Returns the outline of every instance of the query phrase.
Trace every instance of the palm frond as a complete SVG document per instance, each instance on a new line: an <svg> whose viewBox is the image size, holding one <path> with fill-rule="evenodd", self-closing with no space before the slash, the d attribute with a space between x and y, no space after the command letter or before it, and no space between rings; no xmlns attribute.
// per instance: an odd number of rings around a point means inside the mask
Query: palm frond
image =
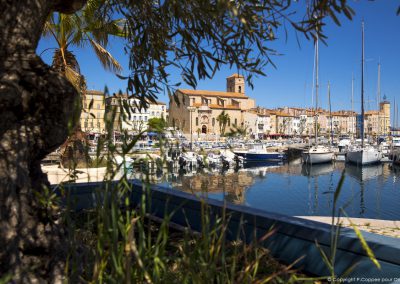
<svg viewBox="0 0 400 284"><path fill-rule="evenodd" d="M90 38L89 37L89 41L95 52L98 58L105 69L111 71L115 73L120 73L121 70L122 72L122 68L118 61L102 46L94 40Z"/></svg>

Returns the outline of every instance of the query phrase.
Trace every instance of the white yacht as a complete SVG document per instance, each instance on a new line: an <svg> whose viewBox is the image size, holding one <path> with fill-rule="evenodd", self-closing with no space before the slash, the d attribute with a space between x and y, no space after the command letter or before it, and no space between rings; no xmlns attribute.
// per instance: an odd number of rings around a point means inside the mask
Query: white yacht
<svg viewBox="0 0 400 284"><path fill-rule="evenodd" d="M356 147L349 148L349 150L346 157L348 162L350 162L359 165L364 165L378 163L380 162L382 158L382 154L379 150L374 147L369 145L365 145L364 147L360 147L354 146Z"/></svg>
<svg viewBox="0 0 400 284"><path fill-rule="evenodd" d="M364 24L362 21L362 57L361 80L361 124L360 128L361 142L361 146L357 146L349 148L346 158L347 158L347 161L358 165L364 165L378 163L382 160L382 153L376 148L372 146L364 144L364 65L365 61L364 56Z"/></svg>
<svg viewBox="0 0 400 284"><path fill-rule="evenodd" d="M332 150L328 147L320 145L316 145L318 146L313 146L307 150L302 152L302 156L303 162L307 163L308 164L314 164L327 163L332 161L334 154Z"/></svg>

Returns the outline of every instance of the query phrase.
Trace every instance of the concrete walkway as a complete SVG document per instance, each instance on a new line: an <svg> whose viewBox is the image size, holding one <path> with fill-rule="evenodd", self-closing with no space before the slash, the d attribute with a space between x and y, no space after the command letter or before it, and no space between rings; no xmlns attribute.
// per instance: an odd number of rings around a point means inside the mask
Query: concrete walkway
<svg viewBox="0 0 400 284"><path fill-rule="evenodd" d="M70 180L75 180L73 181L77 183L90 182L100 182L105 179L106 171L106 167L94 168L77 168L76 170L75 177L70 175L74 174L67 169L60 168L58 165L52 165L48 166L42 166L42 171L47 174L50 184L58 184L62 182L66 182ZM118 174L114 179L119 179L122 175Z"/></svg>
<svg viewBox="0 0 400 284"><path fill-rule="evenodd" d="M398 238L400 238L400 221L386 220L373 219L359 218L349 218L342 217L339 221L342 227L352 228L350 221L355 225L361 230L369 232L388 236ZM314 216L296 216L296 217L315 221L324 223L331 224L332 220L332 217ZM335 217L334 223L336 224L339 220Z"/></svg>

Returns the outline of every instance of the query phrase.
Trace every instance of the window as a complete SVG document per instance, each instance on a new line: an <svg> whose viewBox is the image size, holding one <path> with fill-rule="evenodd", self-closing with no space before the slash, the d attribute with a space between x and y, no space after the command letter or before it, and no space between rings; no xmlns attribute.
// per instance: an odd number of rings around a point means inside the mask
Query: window
<svg viewBox="0 0 400 284"><path fill-rule="evenodd" d="M152 116L156 115L155 114L154 110L152 113Z"/></svg>
<svg viewBox="0 0 400 284"><path fill-rule="evenodd" d="M235 118L235 120L234 124L237 125L237 118Z"/></svg>
<svg viewBox="0 0 400 284"><path fill-rule="evenodd" d="M212 118L212 126L215 126L215 118Z"/></svg>
<svg viewBox="0 0 400 284"><path fill-rule="evenodd" d="M100 109L100 104L97 104L97 109Z"/></svg>
<svg viewBox="0 0 400 284"><path fill-rule="evenodd" d="M242 90L241 86L238 87L239 93L243 92L242 91Z"/></svg>
<svg viewBox="0 0 400 284"><path fill-rule="evenodd" d="M196 126L198 126L199 122L198 117L196 117Z"/></svg>
<svg viewBox="0 0 400 284"><path fill-rule="evenodd" d="M147 121L147 116L145 116L144 119L144 121Z"/></svg>

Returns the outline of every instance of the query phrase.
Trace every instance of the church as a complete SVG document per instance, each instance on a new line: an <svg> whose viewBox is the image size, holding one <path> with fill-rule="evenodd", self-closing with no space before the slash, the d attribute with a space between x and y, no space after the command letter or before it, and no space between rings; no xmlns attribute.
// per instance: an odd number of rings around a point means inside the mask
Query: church
<svg viewBox="0 0 400 284"><path fill-rule="evenodd" d="M239 127L246 127L251 133L257 125L248 122L257 119L257 114L248 111L255 107L255 101L245 95L245 80L243 76L238 74L233 74L226 79L227 86L226 91L193 90L183 89L179 89L174 93L179 103L172 99L169 104L169 121L172 126L186 134L192 133L215 134L221 135L221 122L218 118L223 111L227 119L225 133L228 133L231 127L235 125Z"/></svg>

